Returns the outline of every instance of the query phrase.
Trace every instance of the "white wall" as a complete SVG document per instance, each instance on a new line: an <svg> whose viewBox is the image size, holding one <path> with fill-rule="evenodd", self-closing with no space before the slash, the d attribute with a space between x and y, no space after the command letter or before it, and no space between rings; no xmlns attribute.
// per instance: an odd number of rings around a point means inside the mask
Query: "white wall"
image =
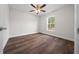
<svg viewBox="0 0 79 59"><path fill-rule="evenodd" d="M33 33L37 33L38 31L38 27L37 29L38 25L38 17L29 13L25 12L23 12L15 10L10 9L10 35L8 36L13 37L23 35L32 34Z"/></svg>
<svg viewBox="0 0 79 59"><path fill-rule="evenodd" d="M77 32L77 28L79 28L79 5L76 5L76 12L75 10L76 14L77 19L76 17L75 21L76 19L75 23L76 22L75 26L76 24L75 29L76 27L76 32L75 37L76 35L75 40L75 53L79 54L79 34Z"/></svg>
<svg viewBox="0 0 79 59"><path fill-rule="evenodd" d="M49 14L43 15L40 17L40 26L39 24L40 27L39 32L45 33L48 34L57 36L63 38L68 39L73 41L74 39L74 6L72 5L67 5L69 6L65 6L64 8L61 8L57 10L54 12L50 12ZM47 31L46 26L47 28L47 18L51 16L55 16L56 18L56 26L55 30L50 32L51 31Z"/></svg>
<svg viewBox="0 0 79 59"><path fill-rule="evenodd" d="M0 53L2 53L5 46L8 40L9 36L9 10L8 5L4 4L0 4L0 27L4 27L8 29L1 31L0 32ZM2 50L1 51L1 49L2 49Z"/></svg>

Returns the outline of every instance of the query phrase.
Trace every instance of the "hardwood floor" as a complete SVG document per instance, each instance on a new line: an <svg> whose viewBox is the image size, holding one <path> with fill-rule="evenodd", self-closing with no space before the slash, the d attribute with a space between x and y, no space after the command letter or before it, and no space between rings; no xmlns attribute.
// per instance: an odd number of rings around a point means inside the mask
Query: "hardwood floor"
<svg viewBox="0 0 79 59"><path fill-rule="evenodd" d="M37 34L32 34L18 37L12 38L11 37L7 43L6 47L4 49L4 54L73 54L74 52L74 42L59 38L52 36L47 35L40 33L35 33Z"/></svg>

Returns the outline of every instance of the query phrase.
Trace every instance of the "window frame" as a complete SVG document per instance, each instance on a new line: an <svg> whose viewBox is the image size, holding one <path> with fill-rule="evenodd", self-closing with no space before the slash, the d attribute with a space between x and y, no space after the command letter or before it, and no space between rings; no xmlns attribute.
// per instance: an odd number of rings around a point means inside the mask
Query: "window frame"
<svg viewBox="0 0 79 59"><path fill-rule="evenodd" d="M56 16L50 16L48 17L47 18L47 24L46 28L47 26L47 31L54 31L55 30L55 26L53 29L49 30L48 25L49 23L48 22L50 17L54 17ZM56 17L55 19L54 25L56 26ZM52 23L51 22L51 24L52 24Z"/></svg>

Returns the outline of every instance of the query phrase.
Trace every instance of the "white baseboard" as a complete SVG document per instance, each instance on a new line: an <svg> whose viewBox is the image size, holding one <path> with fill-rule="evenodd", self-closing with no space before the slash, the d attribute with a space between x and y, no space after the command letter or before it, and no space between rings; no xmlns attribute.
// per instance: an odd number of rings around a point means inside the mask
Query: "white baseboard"
<svg viewBox="0 0 79 59"><path fill-rule="evenodd" d="M32 34L38 33L39 32L34 32L32 33L22 34L10 36L9 38L11 38L21 36Z"/></svg>
<svg viewBox="0 0 79 59"><path fill-rule="evenodd" d="M5 47L9 39L10 38L8 38L5 43L3 47L3 50L4 50ZM3 52L2 50L2 54Z"/></svg>
<svg viewBox="0 0 79 59"><path fill-rule="evenodd" d="M42 32L39 33L42 33L54 36L68 40L73 41L74 41L73 38L70 38L57 35L53 34L46 33ZM9 38L21 36L26 35L37 33L39 32L33 32L35 33L24 34L16 35L9 37Z"/></svg>
<svg viewBox="0 0 79 59"><path fill-rule="evenodd" d="M54 36L65 39L67 40L74 41L73 38L70 38L57 35L47 33L41 32L42 33L49 35Z"/></svg>

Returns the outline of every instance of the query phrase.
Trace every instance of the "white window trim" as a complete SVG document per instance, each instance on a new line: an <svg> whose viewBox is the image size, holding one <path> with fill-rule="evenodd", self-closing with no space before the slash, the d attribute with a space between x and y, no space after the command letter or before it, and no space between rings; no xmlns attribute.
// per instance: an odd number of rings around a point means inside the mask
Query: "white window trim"
<svg viewBox="0 0 79 59"><path fill-rule="evenodd" d="M46 26L47 31L55 31L55 28L52 29L52 30L50 30L48 29L48 18L50 18L50 17L55 17L55 16L49 16L49 17L47 17L47 26ZM57 21L55 20L55 21ZM57 23L55 22L55 23Z"/></svg>

